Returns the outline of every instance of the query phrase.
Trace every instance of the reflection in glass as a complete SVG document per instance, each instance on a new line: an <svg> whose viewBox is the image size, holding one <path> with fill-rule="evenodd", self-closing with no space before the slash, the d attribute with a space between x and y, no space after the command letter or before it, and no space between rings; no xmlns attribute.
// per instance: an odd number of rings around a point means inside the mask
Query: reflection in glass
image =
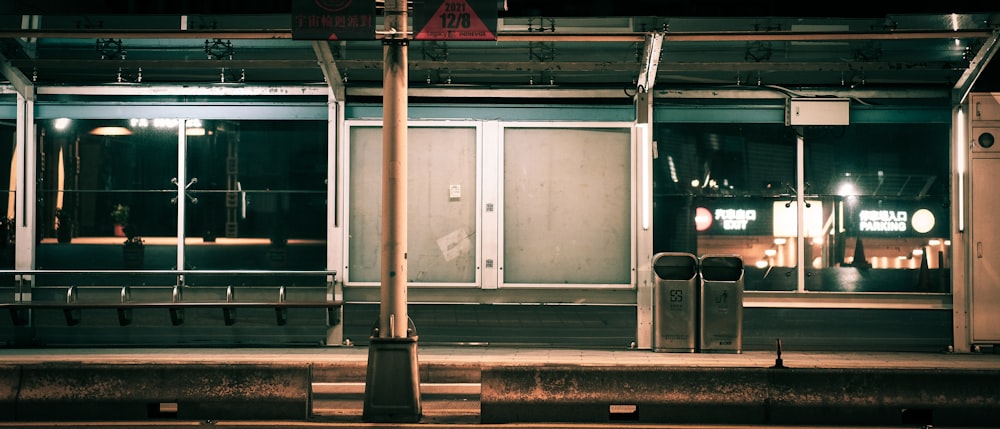
<svg viewBox="0 0 1000 429"><path fill-rule="evenodd" d="M805 262L805 290L839 292L948 292L950 262L948 167L948 124L858 124L845 127L805 127L804 207L798 206L795 179L796 138L791 128L778 125L714 124L665 124L658 127L654 182L654 250L708 254L740 254L746 267L745 286L747 290L797 290L795 266L800 254ZM800 212L805 223L802 249L798 249L798 221Z"/></svg>
<svg viewBox="0 0 1000 429"><path fill-rule="evenodd" d="M656 131L656 148L653 161L654 223L654 252L683 252L697 255L740 255L745 266L744 287L748 290L795 290L797 256L794 193L796 155L794 133L782 125L734 124L657 124Z"/></svg>
<svg viewBox="0 0 1000 429"><path fill-rule="evenodd" d="M156 270L177 268L178 198L185 198L186 269L325 269L326 121L191 121L187 133L187 193L178 196L178 131L185 121L170 119L79 120L70 118L38 121L38 199L36 203L38 245L35 259L39 269ZM282 248L281 256L272 251L276 245Z"/></svg>
<svg viewBox="0 0 1000 429"><path fill-rule="evenodd" d="M805 180L813 184L815 191L833 206L835 230L830 234L830 242L822 247L825 258L812 261L811 268L815 275L807 277L806 289L822 291L895 292L948 292L950 288L949 175L949 124L857 124L841 129L820 129L807 131Z"/></svg>
<svg viewBox="0 0 1000 429"><path fill-rule="evenodd" d="M128 120L82 120L62 118L38 121L37 143L38 197L36 203L36 228L39 240L36 252L36 266L40 269L169 269L176 265L176 207L170 203L171 179L177 172L177 128L144 129L131 127Z"/></svg>
<svg viewBox="0 0 1000 429"><path fill-rule="evenodd" d="M327 125L325 121L205 121L187 121L187 181L185 229L186 263L193 269L230 269L323 270L326 264L326 229Z"/></svg>

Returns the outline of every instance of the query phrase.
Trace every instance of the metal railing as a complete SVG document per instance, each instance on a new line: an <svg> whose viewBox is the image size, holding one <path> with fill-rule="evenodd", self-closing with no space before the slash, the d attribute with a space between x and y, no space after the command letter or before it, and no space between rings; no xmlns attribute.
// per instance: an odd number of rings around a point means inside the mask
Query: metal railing
<svg viewBox="0 0 1000 429"><path fill-rule="evenodd" d="M121 326L132 324L134 309L165 309L169 312L172 325L178 326L184 323L184 310L194 308L215 308L222 311L224 323L228 326L235 324L237 308L269 308L275 310L275 324L284 326L288 320L288 310L294 308L325 308L327 313L327 326L335 326L341 322L340 311L343 305L341 294L337 289L335 271L281 271L259 270L151 270L133 271L111 270L0 270L0 275L13 275L15 284L14 302L0 303L0 308L7 308L15 326L26 326L30 321L31 310L54 309L63 311L67 325L72 326L80 323L83 309L115 309ZM170 295L151 301L133 301L132 296L133 287L127 284L120 287L120 299L115 301L81 302L77 296L81 287L77 285L60 286L56 288L67 287L64 301L51 300L35 301L31 299L31 291L55 288L53 286L31 286L36 277L47 275L82 275L175 275L176 283L169 287ZM196 289L200 290L217 289L217 286L189 286L184 282L187 275L227 276L237 278L253 275L260 276L325 276L326 295L324 300L311 300L291 301L287 299L288 289L287 285L279 285L274 300L238 301L236 297L236 287L231 284L225 286L225 299L185 301L184 290ZM82 289L106 289L106 286L91 286ZM161 288L144 286L144 290ZM254 294L259 294L259 288L247 286L258 291Z"/></svg>

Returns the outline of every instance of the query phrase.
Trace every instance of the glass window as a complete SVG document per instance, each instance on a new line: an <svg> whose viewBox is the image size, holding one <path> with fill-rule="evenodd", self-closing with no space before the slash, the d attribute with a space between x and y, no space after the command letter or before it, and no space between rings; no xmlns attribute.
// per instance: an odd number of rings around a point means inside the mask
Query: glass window
<svg viewBox="0 0 1000 429"><path fill-rule="evenodd" d="M838 292L949 292L949 128L948 124L858 124L841 127L804 127L804 208L796 204L796 138L794 128L778 124L659 124L656 129L656 152L654 156L654 251L705 254L737 254L744 260L746 290L798 291L796 267L800 255L806 263L804 290ZM797 249L799 209L804 219L802 249Z"/></svg>
<svg viewBox="0 0 1000 429"><path fill-rule="evenodd" d="M792 130L782 125L770 124L658 124L655 128L655 149L653 163L653 208L654 252L682 252L697 255L739 255L745 266L744 286L745 290L796 290L797 262L794 192L796 164L796 140Z"/></svg>
<svg viewBox="0 0 1000 429"><path fill-rule="evenodd" d="M835 217L828 220L823 240L814 244L808 267L814 275L807 276L805 288L812 291L885 292L950 292L950 260L949 124L856 124L848 127L805 129L805 177L810 186L809 192L817 195Z"/></svg>
<svg viewBox="0 0 1000 429"><path fill-rule="evenodd" d="M179 130L185 120L154 118L98 120L61 119L38 120L38 177L36 266L40 269L93 270L169 270L177 268L179 199L185 198L185 269L224 270L324 270L326 266L326 233L327 121L186 121L186 192L177 195ZM198 285L205 277L187 277L187 284ZM167 285L177 281L171 276L161 276ZM289 285L300 284L299 277L281 283ZM313 283L326 284L322 274Z"/></svg>
<svg viewBox="0 0 1000 429"><path fill-rule="evenodd" d="M82 120L62 118L38 121L37 150L38 197L36 202L37 232L40 240L36 252L36 266L40 269L169 269L176 265L176 207L170 200L175 194L171 181L177 174L177 122L158 127L140 128L131 126L128 120ZM131 246L137 241L145 246Z"/></svg>
<svg viewBox="0 0 1000 429"><path fill-rule="evenodd" d="M323 270L326 266L327 167L327 121L188 120L186 130L188 197L185 213L186 261L190 268L224 270Z"/></svg>

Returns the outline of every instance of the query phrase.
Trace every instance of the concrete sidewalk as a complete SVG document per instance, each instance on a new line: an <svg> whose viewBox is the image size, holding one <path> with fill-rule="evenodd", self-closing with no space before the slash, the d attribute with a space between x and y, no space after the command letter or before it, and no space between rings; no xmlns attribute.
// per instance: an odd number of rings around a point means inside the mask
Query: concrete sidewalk
<svg viewBox="0 0 1000 429"><path fill-rule="evenodd" d="M553 423L552 427L579 424L615 425L622 421L632 424L783 426L803 425L890 426L899 424L974 427L996 427L1000 422L1000 353L783 352L781 368L775 368L777 354L766 352L723 353L658 353L647 350L627 350L474 346L418 346L420 384L463 384L464 400L478 401L479 424L488 425ZM80 348L0 349L0 408L8 421L28 422L94 420L93 416L131 416L122 420L142 421L159 416L148 407L174 406L174 419L240 420L249 405L258 415L241 419L262 420L274 415L291 422L318 419L314 398L333 393L323 391L338 383L352 388L340 392L357 409L359 383L365 382L369 348L339 346L298 348ZM60 409L72 409L74 413L55 415Z"/></svg>
<svg viewBox="0 0 1000 429"><path fill-rule="evenodd" d="M484 366L509 365L650 366L741 368L767 368L775 365L777 353L754 351L739 353L665 353L637 350L472 346L422 346L418 345L418 359L421 364L476 364ZM82 362L115 364L164 363L188 364L195 363L294 363L367 365L368 347L333 346L329 347L278 348L38 348L0 349L0 364L33 364L49 362ZM806 352L784 351L781 355L784 366L791 368L820 368L971 369L1000 370L1000 353L850 352Z"/></svg>

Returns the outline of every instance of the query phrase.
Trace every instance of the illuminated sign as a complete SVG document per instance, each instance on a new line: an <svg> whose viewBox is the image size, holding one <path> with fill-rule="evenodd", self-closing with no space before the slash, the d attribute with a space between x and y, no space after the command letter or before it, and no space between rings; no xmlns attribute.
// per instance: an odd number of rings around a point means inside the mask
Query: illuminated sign
<svg viewBox="0 0 1000 429"><path fill-rule="evenodd" d="M908 216L905 211L879 210L861 210L859 214L859 231L866 231L893 232L905 232L907 229L907 222Z"/></svg>
<svg viewBox="0 0 1000 429"><path fill-rule="evenodd" d="M770 200L742 199L727 198L718 200L706 199L695 210L694 225L696 232L712 235L761 235L770 234L771 222Z"/></svg>
<svg viewBox="0 0 1000 429"><path fill-rule="evenodd" d="M753 209L716 209L714 213L714 220L721 222L722 229L729 231L743 231L748 229L748 224L757 220L757 211Z"/></svg>
<svg viewBox="0 0 1000 429"><path fill-rule="evenodd" d="M702 207L697 207L696 212L695 218L695 222L696 230L700 232L706 231L712 226L713 222L711 211L706 208Z"/></svg>
<svg viewBox="0 0 1000 429"><path fill-rule="evenodd" d="M911 217L911 224L914 230L919 233L926 233L931 231L935 227L936 222L934 214L929 209L918 209Z"/></svg>
<svg viewBox="0 0 1000 429"><path fill-rule="evenodd" d="M906 235L934 233L943 235L946 231L938 231L939 223L937 219L938 215L928 208L922 208L904 207L908 204L894 204L888 208L872 208L859 210L856 219L856 227L859 232L876 235Z"/></svg>

